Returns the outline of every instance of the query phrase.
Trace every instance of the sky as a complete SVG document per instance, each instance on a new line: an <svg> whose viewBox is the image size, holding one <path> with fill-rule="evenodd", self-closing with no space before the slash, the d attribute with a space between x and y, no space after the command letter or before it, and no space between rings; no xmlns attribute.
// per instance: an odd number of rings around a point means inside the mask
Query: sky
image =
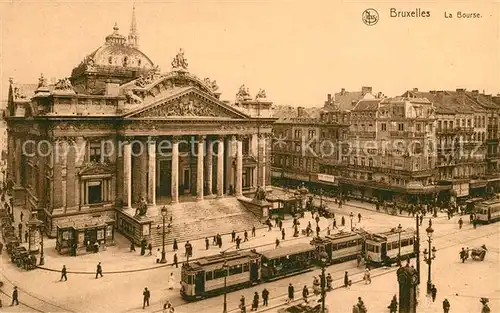
<svg viewBox="0 0 500 313"><path fill-rule="evenodd" d="M406 90L414 88L421 90L453 90L457 88L475 89L492 94L500 93L500 4L487 1L404 1L321 1L317 0L299 1L139 1L135 2L140 49L164 72L170 71L172 59L181 47L189 63L189 71L202 78L207 77L217 80L223 100L233 101L240 84L246 84L253 96L261 88L265 89L270 100L281 105L322 106L328 93L339 92L341 88L354 91L368 85L388 96L400 95ZM41 72L46 77L59 79L70 75L72 69L88 54L103 44L105 36L111 33L115 21L125 37L129 32L133 1L34 1L12 0L0 2L0 100L7 97L9 76L19 83L37 83ZM430 11L430 17L390 18L390 8L400 11ZM370 8L379 13L378 23L371 26L364 25L362 18L363 11ZM480 13L481 18L457 19L457 11ZM444 18L445 12L453 14L453 18Z"/></svg>

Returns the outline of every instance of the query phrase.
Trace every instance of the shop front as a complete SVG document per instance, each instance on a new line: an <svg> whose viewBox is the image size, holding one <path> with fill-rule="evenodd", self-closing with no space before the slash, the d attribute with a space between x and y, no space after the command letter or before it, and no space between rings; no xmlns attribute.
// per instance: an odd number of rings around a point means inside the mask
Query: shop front
<svg viewBox="0 0 500 313"><path fill-rule="evenodd" d="M68 254L75 256L80 254L93 253L101 251L106 249L106 247L114 244L114 220L108 217L105 217L98 220L92 220L93 223L78 222L80 223L72 222L62 223L57 225L57 236L56 249L61 254Z"/></svg>

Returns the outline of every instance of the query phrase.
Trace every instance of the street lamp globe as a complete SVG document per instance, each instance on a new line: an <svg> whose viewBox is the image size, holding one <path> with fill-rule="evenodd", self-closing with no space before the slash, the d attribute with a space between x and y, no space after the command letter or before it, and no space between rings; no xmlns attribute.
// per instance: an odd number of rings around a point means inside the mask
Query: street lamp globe
<svg viewBox="0 0 500 313"><path fill-rule="evenodd" d="M319 253L319 258L321 262L322 265L326 264L326 263L328 259L328 254L324 251L323 251Z"/></svg>
<svg viewBox="0 0 500 313"><path fill-rule="evenodd" d="M432 228L432 224L430 219L429 221L429 225L426 229L427 234L430 240L430 237L431 239L434 231L434 229Z"/></svg>
<svg viewBox="0 0 500 313"><path fill-rule="evenodd" d="M161 214L164 218L165 217L167 216L167 209L164 205L161 210Z"/></svg>
<svg viewBox="0 0 500 313"><path fill-rule="evenodd" d="M402 231L402 227L400 223L397 228L399 233L400 232Z"/></svg>
<svg viewBox="0 0 500 313"><path fill-rule="evenodd" d="M353 216L353 212L350 212L349 217L352 219L354 215Z"/></svg>

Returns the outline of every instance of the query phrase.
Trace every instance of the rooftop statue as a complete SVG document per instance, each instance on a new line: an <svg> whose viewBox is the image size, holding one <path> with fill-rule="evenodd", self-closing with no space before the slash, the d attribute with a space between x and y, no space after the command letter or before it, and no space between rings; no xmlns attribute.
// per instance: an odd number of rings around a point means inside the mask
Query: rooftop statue
<svg viewBox="0 0 500 313"><path fill-rule="evenodd" d="M247 100L251 99L250 93L249 92L249 88L247 88L244 84L242 85L241 85L236 95L236 97L238 101Z"/></svg>
<svg viewBox="0 0 500 313"><path fill-rule="evenodd" d="M260 89L255 98L256 100L259 99L265 99L267 98L265 89Z"/></svg>
<svg viewBox="0 0 500 313"><path fill-rule="evenodd" d="M67 78L62 78L64 79L59 79L57 83L55 85L55 89L58 90L72 90L73 88L71 83L69 79Z"/></svg>
<svg viewBox="0 0 500 313"><path fill-rule="evenodd" d="M210 78L206 78L205 77L204 82L213 92L217 91L219 87L218 86L216 80L211 81Z"/></svg>
<svg viewBox="0 0 500 313"><path fill-rule="evenodd" d="M38 87L40 88L41 87L47 87L47 81L42 72L41 75L39 79Z"/></svg>
<svg viewBox="0 0 500 313"><path fill-rule="evenodd" d="M184 56L184 53L182 49L180 49L180 50L175 57L172 62L172 67L175 71L177 68L177 70L181 69L182 70L187 70L188 66L188 64L187 60Z"/></svg>

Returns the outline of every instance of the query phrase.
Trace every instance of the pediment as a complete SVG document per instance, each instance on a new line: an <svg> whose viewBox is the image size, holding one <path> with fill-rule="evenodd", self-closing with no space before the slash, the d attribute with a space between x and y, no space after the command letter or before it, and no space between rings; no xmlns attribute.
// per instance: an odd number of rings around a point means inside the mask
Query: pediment
<svg viewBox="0 0 500 313"><path fill-rule="evenodd" d="M97 162L90 162L85 164L84 164L79 172L79 175L82 176L103 175L104 174L112 174L113 172L109 164Z"/></svg>
<svg viewBox="0 0 500 313"><path fill-rule="evenodd" d="M247 115L215 99L194 90L189 90L186 92L173 96L130 113L125 116L127 118L188 118L237 119L249 118Z"/></svg>

